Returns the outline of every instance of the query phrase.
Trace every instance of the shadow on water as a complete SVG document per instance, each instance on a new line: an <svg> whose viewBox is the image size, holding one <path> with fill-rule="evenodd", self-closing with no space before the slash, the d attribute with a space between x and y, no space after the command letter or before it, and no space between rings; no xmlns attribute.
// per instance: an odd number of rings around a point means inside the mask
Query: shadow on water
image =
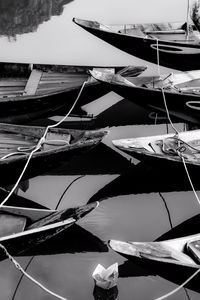
<svg viewBox="0 0 200 300"><path fill-rule="evenodd" d="M16 195L18 194L13 193L8 200L5 205L12 206L23 207L30 208L41 209L45 209L46 207L40 204L29 199L25 198L21 196ZM7 197L8 193L8 191L0 187L0 203ZM23 182L20 186L21 189L24 189L24 185L25 185L29 184L26 182L24 184Z"/></svg>
<svg viewBox="0 0 200 300"><path fill-rule="evenodd" d="M153 276L157 275L177 284L181 284L194 273L196 269L191 268L183 266L170 265L165 263L155 262L151 262L147 260L138 259L133 257L132 256L130 260L126 260L123 264L119 266L119 277L125 278L128 277ZM155 240L158 241L170 239L186 236L199 233L200 223L200 213L178 225ZM200 293L199 279L200 281L200 276L199 274L188 283L185 287L193 290Z"/></svg>
<svg viewBox="0 0 200 300"><path fill-rule="evenodd" d="M69 3L74 0L33 0L35 1L29 0L0 0L0 17L1 21L0 26L0 35L7 36L11 39L16 39L16 34L22 34L36 31L39 25L49 20L53 16L57 16L62 14L65 5Z"/></svg>
<svg viewBox="0 0 200 300"><path fill-rule="evenodd" d="M106 185L94 195L90 198L89 202L97 201L101 201L107 198L115 197L121 195L139 194L148 193L164 192L183 191L190 191L191 187L186 173L183 165L183 170L181 172L175 168L166 169L162 168L155 168L155 166L151 166L144 163L145 162L141 162L136 165L132 164L132 167L129 166L126 173L122 174L118 177ZM199 178L191 175L193 184L196 190L200 190L200 185Z"/></svg>
<svg viewBox="0 0 200 300"><path fill-rule="evenodd" d="M119 174L125 172L130 165L130 162L119 154L104 144L102 142L94 148L86 150L84 149L77 149L76 153L72 153L68 152L58 159L52 159L50 163L41 163L39 167L30 162L30 164L25 173L23 177L23 181L27 180L40 175L53 175L51 176L60 175L94 175L115 174ZM6 186L11 185L16 182L17 179L21 173L22 169L15 169L10 176L7 173L6 176L1 176L1 186Z"/></svg>
<svg viewBox="0 0 200 300"><path fill-rule="evenodd" d="M119 287L115 286L114 287L107 290L102 288L95 285L93 292L94 300L117 300L118 294L118 288Z"/></svg>
<svg viewBox="0 0 200 300"><path fill-rule="evenodd" d="M116 174L120 174L125 172L130 166L131 168L131 163L124 157L103 143L100 143L98 146L84 154L85 155L77 157L72 159L67 165L63 162L59 167L55 168L48 172L48 175L95 175Z"/></svg>
<svg viewBox="0 0 200 300"><path fill-rule="evenodd" d="M100 239L93 234L76 224L68 228L64 231L40 244L35 246L35 247L31 245L31 248L25 252L24 252L19 256L26 256L45 255L65 253L95 252L108 252L108 248L106 244ZM9 199L5 205L13 206L30 208L41 209L47 209L47 208L35 202L20 196L13 194ZM9 193L5 190L0 187L0 201L2 201Z"/></svg>
<svg viewBox="0 0 200 300"><path fill-rule="evenodd" d="M118 102L102 112L97 115L96 118L94 125L96 127L115 126L138 125L149 124L147 125L153 124L151 125L158 124L164 124L162 123L168 124L169 122L166 114L158 112L160 113L151 112L133 103L128 100L124 99L122 99L122 100ZM180 121L176 118L171 119L174 123Z"/></svg>
<svg viewBox="0 0 200 300"><path fill-rule="evenodd" d="M32 248L25 252L19 256L28 256L47 255L51 255L67 253L72 253L95 252L108 252L108 248L106 244L100 239L96 236L91 233L80 226L76 224L73 225L66 230L37 246Z"/></svg>
<svg viewBox="0 0 200 300"><path fill-rule="evenodd" d="M70 128L75 128L79 129L84 128L92 129L117 126L138 125L145 124L154 125L155 123L158 124L168 123L167 119L166 114L161 115L160 112L157 116L155 112L150 112L123 98L122 100L99 113L94 115L93 119L89 119L83 122L82 120L76 122L66 121L59 125L59 127ZM106 94L109 90L102 89L101 85L95 85L95 89L90 89L89 95L84 89L81 95L80 102L83 103L87 98L87 104L98 98ZM47 119L39 119L41 120L33 121L29 122L29 125L40 125L45 126L50 125L56 123L54 121ZM87 111L87 110L77 105L72 113L78 116L90 116ZM68 111L62 108L62 111L57 111L57 116L59 113L64 116ZM98 100L98 105L101 106L101 100Z"/></svg>

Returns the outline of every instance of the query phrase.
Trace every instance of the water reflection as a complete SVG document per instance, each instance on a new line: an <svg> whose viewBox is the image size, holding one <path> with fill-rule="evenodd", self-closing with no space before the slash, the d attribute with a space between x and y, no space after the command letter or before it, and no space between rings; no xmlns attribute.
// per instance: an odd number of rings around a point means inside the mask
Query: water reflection
<svg viewBox="0 0 200 300"><path fill-rule="evenodd" d="M7 36L11 39L15 40L17 34L22 34L36 31L39 25L49 20L53 16L61 15L63 11L64 5L74 0L0 0L0 17L1 21L0 26L0 35Z"/></svg>
<svg viewBox="0 0 200 300"><path fill-rule="evenodd" d="M24 252L21 256L28 256L49 255L53 255L67 253L72 253L95 252L108 252L108 247L103 241L93 234L86 230L82 227L76 224L70 227L65 231L35 247Z"/></svg>
<svg viewBox="0 0 200 300"><path fill-rule="evenodd" d="M136 165L129 163L129 167L127 168L125 172L106 185L100 190L90 198L90 202L97 201L101 201L107 198L115 197L121 195L139 194L148 193L158 192L159 193L163 192L186 191L190 191L192 189L187 176L184 170L184 168L182 165L182 172L178 169L172 167L170 174L166 168L155 168L155 166L151 166L142 162L141 162ZM198 179L194 174L190 174L194 185L196 190L200 190L200 183Z"/></svg>
<svg viewBox="0 0 200 300"><path fill-rule="evenodd" d="M95 286L94 289L93 293L94 299L95 300L117 300L118 293L118 289L117 286L115 286L112 288L108 290L100 288L101 287Z"/></svg>
<svg viewBox="0 0 200 300"><path fill-rule="evenodd" d="M54 168L45 175L51 175L55 176L64 175L87 175L120 174L126 172L131 165L129 161L121 155L103 143L100 143L98 146L83 155L78 157L72 158L68 164L66 162L62 161L57 168Z"/></svg>

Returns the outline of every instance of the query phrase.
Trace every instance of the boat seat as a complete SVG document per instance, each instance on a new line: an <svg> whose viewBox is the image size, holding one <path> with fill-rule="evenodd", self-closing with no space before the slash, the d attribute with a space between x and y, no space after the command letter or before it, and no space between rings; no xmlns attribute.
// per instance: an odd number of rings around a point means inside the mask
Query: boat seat
<svg viewBox="0 0 200 300"><path fill-rule="evenodd" d="M35 95L39 84L41 79L41 77L43 72L39 70L35 70L34 68L31 73L27 82L25 88L23 95Z"/></svg>
<svg viewBox="0 0 200 300"><path fill-rule="evenodd" d="M130 35L144 37L146 37L146 35L141 29L137 28L125 28L120 30L119 29L119 33Z"/></svg>
<svg viewBox="0 0 200 300"><path fill-rule="evenodd" d="M0 238L5 237L5 236L21 232L23 232L26 225L27 219L26 217L13 215L10 214L0 213Z"/></svg>
<svg viewBox="0 0 200 300"><path fill-rule="evenodd" d="M54 147L70 145L71 139L71 135L69 134L60 134L52 132L48 132L46 138L45 143L43 145L43 150L49 150L53 148Z"/></svg>

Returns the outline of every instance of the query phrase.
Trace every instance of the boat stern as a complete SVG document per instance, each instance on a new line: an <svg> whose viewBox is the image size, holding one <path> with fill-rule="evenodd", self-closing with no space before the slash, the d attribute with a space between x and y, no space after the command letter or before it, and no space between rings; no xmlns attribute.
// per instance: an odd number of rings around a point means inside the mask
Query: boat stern
<svg viewBox="0 0 200 300"><path fill-rule="evenodd" d="M125 78L119 74L114 74L106 72L102 72L95 70L90 71L90 73L93 78L102 83L109 84L113 84L126 86L135 87L135 85Z"/></svg>
<svg viewBox="0 0 200 300"><path fill-rule="evenodd" d="M88 130L90 131L86 131L84 134L84 138L91 139L93 139L100 140L100 141L109 134L109 130Z"/></svg>

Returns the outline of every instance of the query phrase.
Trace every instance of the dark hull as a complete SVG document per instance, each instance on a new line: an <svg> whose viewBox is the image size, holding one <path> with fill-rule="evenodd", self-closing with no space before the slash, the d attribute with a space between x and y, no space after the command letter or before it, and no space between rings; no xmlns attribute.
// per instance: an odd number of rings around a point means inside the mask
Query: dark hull
<svg viewBox="0 0 200 300"><path fill-rule="evenodd" d="M54 88L54 91L49 84L49 92L46 84L46 92L39 95L23 96L17 95L13 98L12 96L0 98L0 122L20 124L23 124L38 118L54 116L58 112L63 112L67 113L75 101L84 82L88 80L89 76L89 70L93 68L93 66L77 66L41 65L37 64L32 67L47 74L52 74L55 72L59 77L59 74L68 76L70 82L66 83L67 87L59 88L59 81L58 84L58 89ZM22 80L22 81L30 75L30 64L0 63L0 75L5 81L15 78L19 81ZM109 91L98 83L93 81L86 84L76 105L75 109L92 101L99 97L101 97ZM116 72L124 68L125 67L113 67Z"/></svg>
<svg viewBox="0 0 200 300"><path fill-rule="evenodd" d="M179 120L189 122L189 123L200 124L200 99L199 95L184 94L165 91L165 96L167 107L171 116L178 118ZM149 110L154 111L162 112L166 113L166 108L165 108L163 96L161 90L139 87L133 87L114 84L111 83L109 88L121 96Z"/></svg>
<svg viewBox="0 0 200 300"><path fill-rule="evenodd" d="M75 224L75 222L86 215L94 209L96 208L97 204L95 201L94 203L82 206L83 207L73 208L70 213L70 209L66 209L65 211L62 211L62 214L68 214L68 215L65 220L69 220L67 219L72 218L74 219L72 221L65 224L60 224L54 228L44 229L46 230L39 231L40 227L36 228L35 232L29 233L24 234L24 235L12 238L6 240L2 240L1 243L7 250L11 255L18 255L24 253L28 250L44 242L62 232L71 226ZM0 248L0 260L2 260L6 258L3 251ZM56 222L54 222L54 223L62 221L61 216L62 215L58 214L58 218Z"/></svg>
<svg viewBox="0 0 200 300"><path fill-rule="evenodd" d="M182 175L185 170L182 160L173 160L168 158L168 159L163 155L162 157L158 156L150 155L146 154L146 152L121 150L131 156L133 156L132 157L144 162L158 169L160 169L166 172L167 174L169 171L169 167L172 171L174 167L174 169L176 172L177 175L179 173L177 172L182 172ZM199 172L200 168L200 164L190 164L185 160L187 168L191 176L192 174L196 176Z"/></svg>
<svg viewBox="0 0 200 300"><path fill-rule="evenodd" d="M62 163L63 159L65 163L70 161L74 156L80 155L85 152L88 151L100 143L103 138L108 132L103 130L86 131L56 128L52 128L51 132L60 134L64 137L70 134L73 140L70 144L67 144L61 147L54 147L51 149L38 151L34 153L30 161L22 180L34 177L47 171L56 166L57 167ZM1 173L0 178L1 186L3 186L15 183L22 171L27 161L29 154L28 152L25 154L19 155L15 155L0 161L0 171ZM32 136L40 138L44 132L45 127L38 127L22 126L2 124L0 125L1 131L6 131L20 134L21 130L21 133L27 136Z"/></svg>
<svg viewBox="0 0 200 300"><path fill-rule="evenodd" d="M118 48L132 55L150 62L157 64L157 43L155 39L147 38L140 37L132 35L128 35L111 31L107 31L92 27L86 26L75 21L75 23L97 37ZM200 45L195 45L188 43L174 42L159 40L159 61L160 65L171 68L184 71L191 70L200 69Z"/></svg>
<svg viewBox="0 0 200 300"><path fill-rule="evenodd" d="M22 178L24 180L40 175L50 170L54 167L58 167L62 165L63 160L65 164L70 161L73 157L79 156L85 153L90 150L98 144L100 143L101 139L95 139L97 140L87 142L81 145L72 147L70 149L47 154L41 157L33 157L30 162L26 171ZM14 184L17 180L23 169L26 163L27 159L22 159L8 164L4 164L0 165L1 174L0 177L1 186L5 186L7 185Z"/></svg>

